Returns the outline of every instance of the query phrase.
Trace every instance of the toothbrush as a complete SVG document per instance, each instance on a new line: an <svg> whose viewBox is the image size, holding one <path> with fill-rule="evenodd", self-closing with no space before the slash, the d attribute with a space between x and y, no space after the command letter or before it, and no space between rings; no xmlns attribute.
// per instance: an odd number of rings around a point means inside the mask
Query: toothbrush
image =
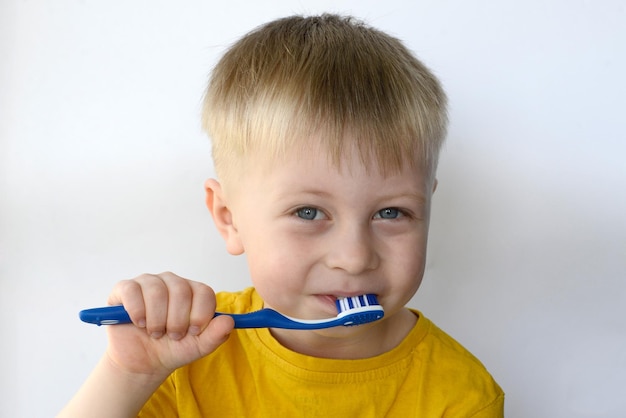
<svg viewBox="0 0 626 418"><path fill-rule="evenodd" d="M243 314L231 314L216 312L214 316L225 315L231 316L235 322L235 328L264 328L268 327L276 328L310 330L328 328L338 326L347 326L360 325L381 319L384 315L383 307L379 304L375 295L371 294L352 297L340 298L336 300L338 315L333 318L314 320L308 320L289 317L269 308L265 308L254 312ZM131 323L130 317L122 305L111 306L82 310L79 314L80 319L84 322L100 325L110 325Z"/></svg>

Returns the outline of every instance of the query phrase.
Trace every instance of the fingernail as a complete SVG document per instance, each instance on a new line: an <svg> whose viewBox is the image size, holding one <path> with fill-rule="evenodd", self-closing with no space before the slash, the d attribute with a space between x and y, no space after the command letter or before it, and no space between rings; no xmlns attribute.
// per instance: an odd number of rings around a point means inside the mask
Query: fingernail
<svg viewBox="0 0 626 418"><path fill-rule="evenodd" d="M190 326L188 330L188 334L195 336L199 335L200 331L200 328L197 326Z"/></svg>
<svg viewBox="0 0 626 418"><path fill-rule="evenodd" d="M182 334L180 333L168 333L168 337L171 339L176 341L181 339L182 338Z"/></svg>
<svg viewBox="0 0 626 418"><path fill-rule="evenodd" d="M163 332L157 331L153 332L150 335L152 338L157 339L161 338L163 336Z"/></svg>
<svg viewBox="0 0 626 418"><path fill-rule="evenodd" d="M145 328L146 324L146 323L145 319L140 319L137 324L137 326L141 328Z"/></svg>

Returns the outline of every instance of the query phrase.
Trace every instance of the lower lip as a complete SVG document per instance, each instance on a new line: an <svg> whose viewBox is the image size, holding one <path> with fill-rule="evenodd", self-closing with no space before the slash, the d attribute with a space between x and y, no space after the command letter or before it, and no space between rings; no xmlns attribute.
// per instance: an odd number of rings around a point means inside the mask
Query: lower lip
<svg viewBox="0 0 626 418"><path fill-rule="evenodd" d="M333 311L335 315L337 314L337 310L336 303L337 298L335 296L329 295L317 295L318 299L325 305L330 307L328 308Z"/></svg>

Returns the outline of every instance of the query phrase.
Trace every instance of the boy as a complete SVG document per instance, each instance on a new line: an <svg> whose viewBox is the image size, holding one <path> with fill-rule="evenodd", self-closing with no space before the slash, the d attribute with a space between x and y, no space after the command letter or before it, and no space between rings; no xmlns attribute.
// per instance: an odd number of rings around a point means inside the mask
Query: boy
<svg viewBox="0 0 626 418"><path fill-rule="evenodd" d="M504 394L478 360L418 312L405 307L419 287L424 270L430 206L439 151L446 129L445 96L436 78L395 38L348 18L324 15L312 17L291 17L271 22L246 35L225 54L214 70L204 101L203 122L212 140L214 163L219 180L206 181L206 203L231 255L247 254L253 287L238 293L214 293L208 286L167 273L143 276L117 284L107 302L124 305L134 324L108 327L109 344L105 354L83 387L62 412L60 416L153 417L353 416L366 417L502 417ZM233 329L233 318L213 315L215 311L242 313L269 307L292 317L311 319L334 317L336 298L374 293L385 310L385 318L369 324L314 331L275 329Z"/></svg>

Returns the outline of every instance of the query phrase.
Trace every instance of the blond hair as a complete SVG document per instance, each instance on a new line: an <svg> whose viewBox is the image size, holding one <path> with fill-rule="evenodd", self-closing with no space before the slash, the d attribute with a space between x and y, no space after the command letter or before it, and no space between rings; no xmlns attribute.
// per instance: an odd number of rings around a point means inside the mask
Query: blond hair
<svg viewBox="0 0 626 418"><path fill-rule="evenodd" d="M423 165L434 173L440 149L446 133L446 96L435 76L397 39L352 18L325 14L311 17L294 16L275 20L250 32L232 46L214 68L204 99L203 126L212 140L212 150L216 172L220 178L232 176L235 170L245 169L240 163L244 156L265 152L264 156L279 157L295 145L315 138L333 161L338 164L347 147L356 145L364 164L376 163L386 172L400 169L404 163Z"/></svg>

